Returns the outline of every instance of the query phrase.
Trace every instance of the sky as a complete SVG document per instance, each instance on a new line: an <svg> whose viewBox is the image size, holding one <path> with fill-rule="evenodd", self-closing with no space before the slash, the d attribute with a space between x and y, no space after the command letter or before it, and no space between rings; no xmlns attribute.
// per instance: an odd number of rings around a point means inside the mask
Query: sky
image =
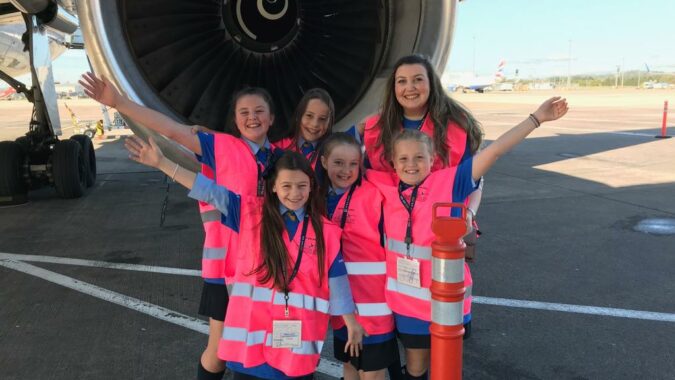
<svg viewBox="0 0 675 380"><path fill-rule="evenodd" d="M478 75L490 75L494 73L500 60L506 60L505 75L512 78L518 68L520 78L524 79L557 75L566 76L570 65L571 74L596 73L614 73L620 65L626 70L645 70L645 63L653 70L675 72L675 0L464 0L457 5L453 42L447 69L453 72L474 72ZM88 65L83 51L68 51L53 63L56 81L74 83L84 71L88 70Z"/></svg>
<svg viewBox="0 0 675 380"><path fill-rule="evenodd" d="M488 75L494 73L500 60L506 60L505 75L512 78L518 68L520 79L558 75L566 76L570 65L571 74L596 73L614 73L620 65L626 70L645 70L645 63L653 70L675 72L675 0L464 0L457 5L453 43L447 68L451 72L474 72L478 75Z"/></svg>

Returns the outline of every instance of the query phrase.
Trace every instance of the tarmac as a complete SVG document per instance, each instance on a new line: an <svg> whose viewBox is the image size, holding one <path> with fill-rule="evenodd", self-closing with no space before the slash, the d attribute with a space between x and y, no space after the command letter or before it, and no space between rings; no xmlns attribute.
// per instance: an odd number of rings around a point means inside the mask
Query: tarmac
<svg viewBox="0 0 675 380"><path fill-rule="evenodd" d="M483 202L477 216L484 235L479 239L476 262L471 266L474 281L473 334L464 345L464 379L672 379L675 375L675 235L638 232L635 226L649 218L675 220L675 139L654 139L660 129L663 100L675 98L673 90L604 90L567 91L571 110L564 119L543 125L518 147L500 159L486 177ZM197 313L201 284L199 273L202 232L196 205L178 184L168 184L163 174L129 161L120 139L128 131L114 130L95 142L99 174L96 185L80 200L61 200L48 188L30 193L27 205L0 208L0 379L195 379L197 361L206 341L207 324ZM523 93L455 94L482 121L488 143L535 110L538 103L553 93L532 91ZM332 379L340 373L327 340L319 370L321 379ZM0 134L5 125L16 126L22 112L5 113L6 102L0 102ZM77 104L95 116L95 105ZM165 197L167 201L164 223L160 225ZM675 134L675 122L669 122L668 134Z"/></svg>

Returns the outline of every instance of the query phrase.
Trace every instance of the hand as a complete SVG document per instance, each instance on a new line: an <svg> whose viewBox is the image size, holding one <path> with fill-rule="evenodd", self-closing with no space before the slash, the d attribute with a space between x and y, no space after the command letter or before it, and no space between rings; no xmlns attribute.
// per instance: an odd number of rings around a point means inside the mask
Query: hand
<svg viewBox="0 0 675 380"><path fill-rule="evenodd" d="M466 214L466 232L463 236L463 237L469 235L473 230L473 226L474 216L473 212L467 209Z"/></svg>
<svg viewBox="0 0 675 380"><path fill-rule="evenodd" d="M351 323L347 323L348 336L348 340L345 346L344 352L349 354L352 357L359 357L360 352L363 348L363 337L367 335L363 327L355 320Z"/></svg>
<svg viewBox="0 0 675 380"><path fill-rule="evenodd" d="M78 82L83 88L86 95L100 103L101 103L107 106L116 108L123 98L122 96L107 78L103 77L100 80L94 73L88 72L84 74Z"/></svg>
<svg viewBox="0 0 675 380"><path fill-rule="evenodd" d="M129 158L144 165L156 168L159 168L164 156L152 137L149 138L149 144L136 136L130 136L125 139L125 146L129 153Z"/></svg>
<svg viewBox="0 0 675 380"><path fill-rule="evenodd" d="M566 114L569 109L568 104L565 98L561 98L560 96L556 96L549 99L544 102L539 107L533 114L537 119L541 123L556 120L562 117Z"/></svg>

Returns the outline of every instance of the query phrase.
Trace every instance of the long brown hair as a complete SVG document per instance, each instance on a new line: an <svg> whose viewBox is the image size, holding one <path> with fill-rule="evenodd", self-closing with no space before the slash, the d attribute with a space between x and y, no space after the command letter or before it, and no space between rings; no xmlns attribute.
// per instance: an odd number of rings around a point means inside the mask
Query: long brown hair
<svg viewBox="0 0 675 380"><path fill-rule="evenodd" d="M482 143L483 133L481 126L467 108L447 95L444 90L439 77L428 59L420 55L409 55L401 58L397 61L387 82L382 106L381 116L376 126L380 127L380 134L376 146L380 147L384 145L385 159L390 162L392 158L391 156L393 137L399 131L404 116L402 107L396 99L395 90L395 80L396 72L400 66L418 64L423 66L426 70L430 88L427 104L427 117L430 117L434 125L433 141L435 150L445 166L449 166L449 151L456 148L447 146L447 125L449 121L453 121L466 131L472 153L476 152Z"/></svg>
<svg viewBox="0 0 675 380"><path fill-rule="evenodd" d="M323 142L332 132L332 128L334 123L335 113L334 103L331 97L327 91L321 88L312 88L304 93L293 114L290 124L290 130L289 135L292 140L292 149L296 149L301 135L301 128L302 118L311 100L316 99L321 101L328 106L329 112L327 123L327 132L321 137L317 143L317 147L321 146Z"/></svg>
<svg viewBox="0 0 675 380"><path fill-rule="evenodd" d="M280 202L277 194L272 191L280 170L298 170L307 175L310 181L310 189L309 198L305 206L305 212L308 216L316 236L316 245L318 260L318 269L320 281L323 279L325 262L325 245L323 234L322 216L325 208L324 203L319 194L315 176L307 159L297 152L287 151L277 161L270 175L266 178L263 208L261 236L260 235L262 263L249 274L257 274L260 282L264 284L272 279L274 288L283 291L289 291L288 281L292 270L293 264L290 259L288 250L283 240L284 222L280 213Z"/></svg>
<svg viewBox="0 0 675 380"><path fill-rule="evenodd" d="M275 111L274 104L271 96L268 91L263 88L257 87L245 87L238 91L232 98L228 113L225 131L227 133L241 138L241 133L236 125L236 118L235 116L237 103L242 97L251 95L260 97L268 106L270 114L274 117Z"/></svg>

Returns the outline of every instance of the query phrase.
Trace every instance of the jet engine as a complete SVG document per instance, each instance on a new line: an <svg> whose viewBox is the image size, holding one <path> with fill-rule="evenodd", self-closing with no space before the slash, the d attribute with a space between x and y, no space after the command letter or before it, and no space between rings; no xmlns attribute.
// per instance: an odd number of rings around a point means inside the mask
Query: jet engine
<svg viewBox="0 0 675 380"><path fill-rule="evenodd" d="M259 86L268 90L276 104L276 119L269 136L273 140L287 133L291 113L306 89L321 86L333 96L336 109L336 130L342 130L377 110L382 97L385 82L395 61L402 56L416 53L428 56L437 69L445 66L452 38L456 0L104 0L80 0L77 7L87 53L97 74L106 76L124 93L132 99L188 124L202 125L221 132L226 124L227 112L233 93L245 86ZM195 167L171 142L159 140L164 151L187 166ZM148 135L151 131L129 121L136 134Z"/></svg>

